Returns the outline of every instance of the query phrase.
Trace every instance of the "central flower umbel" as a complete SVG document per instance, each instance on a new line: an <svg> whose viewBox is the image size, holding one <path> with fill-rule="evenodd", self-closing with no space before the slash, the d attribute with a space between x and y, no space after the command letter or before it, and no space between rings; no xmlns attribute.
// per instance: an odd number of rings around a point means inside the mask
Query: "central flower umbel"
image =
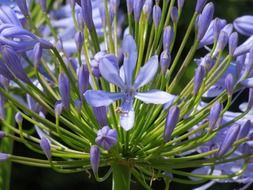
<svg viewBox="0 0 253 190"><path fill-rule="evenodd" d="M89 90L84 93L84 95L88 103L93 107L108 106L112 103L117 100L122 99L122 103L120 109L120 123L123 128L127 131L131 129L134 126L135 114L133 107L134 98L138 99L145 103L159 104L172 103L175 97L175 96L160 90L150 90L146 92L138 92L138 88L139 89L150 82L154 77L158 69L158 56L156 55L150 58L146 64L141 68L137 76L133 82L133 74L136 66L137 56L137 50L135 41L131 35L124 36L122 51L123 51L124 59L123 65L120 70L116 59L111 59L103 58L99 65L99 69L102 76L105 79L109 82L117 86L121 89L121 92L115 93L107 92L100 90Z"/></svg>

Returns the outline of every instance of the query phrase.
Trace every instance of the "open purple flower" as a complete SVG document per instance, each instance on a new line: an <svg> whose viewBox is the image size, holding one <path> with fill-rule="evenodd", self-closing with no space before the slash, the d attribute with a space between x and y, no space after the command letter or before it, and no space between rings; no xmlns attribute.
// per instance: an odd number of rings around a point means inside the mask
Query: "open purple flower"
<svg viewBox="0 0 253 190"><path fill-rule="evenodd" d="M159 90L151 90L147 92L138 92L138 89L149 83L154 77L157 71L158 67L158 56L154 56L149 59L147 63L143 66L134 81L132 81L134 70L136 65L137 57L137 50L135 41L131 35L124 36L122 51L124 56L123 69L120 75L119 68L113 63L113 60L109 61L108 59L104 58L99 65L99 69L102 76L109 82L118 86L121 90L121 92L115 93L107 92L99 90L89 90L84 93L84 95L88 103L93 107L108 106L115 101L121 99L123 100L121 105L120 112L120 123L123 128L127 131L131 129L134 126L135 112L133 108L134 97L148 104L150 103L155 104L163 104L174 101L175 96Z"/></svg>

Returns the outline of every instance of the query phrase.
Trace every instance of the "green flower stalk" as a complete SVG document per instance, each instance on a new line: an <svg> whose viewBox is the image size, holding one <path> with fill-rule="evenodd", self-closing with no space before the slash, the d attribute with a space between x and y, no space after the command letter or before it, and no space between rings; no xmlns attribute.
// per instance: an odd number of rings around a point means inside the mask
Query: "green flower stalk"
<svg viewBox="0 0 253 190"><path fill-rule="evenodd" d="M180 29L180 21L183 9L189 2L171 0L155 1L103 1L80 0L71 2L57 10L52 9L54 2L47 4L43 1L34 4L33 9L29 10L29 4L18 4L26 15L19 19L14 11L5 5L0 8L0 106L1 125L8 129L1 137L23 143L29 150L45 156L41 159L16 155L6 151L1 153L0 161L9 161L35 167L51 168L57 172L66 173L82 172L91 169L97 181L101 182L112 176L112 189L130 190L132 180L137 181L146 189L152 189L152 181L162 178L165 182L165 189L169 189L170 182L190 184L201 184L210 180L233 180L242 176L251 162L251 155L243 147L250 149L250 129L244 130L245 120L251 112L251 105L239 113L228 111L239 93L246 88L252 88L252 65L250 60L241 58L238 56L253 57L253 51L242 45L238 47L238 34L232 31L231 25L218 19L213 20L214 4L202 0L198 0L183 39L178 39L177 33ZM227 169L229 164L238 161L240 170L232 172L224 172L219 175L215 172L219 167ZM7 105L17 113L15 118L18 127L6 120L5 110ZM33 13L34 9L42 14L42 22L34 22ZM23 128L23 120L30 124L31 132ZM109 170L103 177L100 173L101 166ZM188 73L189 67L196 67L196 73ZM194 171L207 166L206 173ZM62 24L64 20L72 21L69 27ZM203 47L207 48L206 54L200 55L204 50L198 51ZM173 45L181 41L178 49ZM120 8L127 7L127 14ZM243 134L237 139L239 131ZM240 67L235 65L240 60ZM239 56L237 52L245 52ZM252 104L252 96L248 104ZM211 99L207 102L203 101L207 98ZM246 120L249 127L251 121ZM27 23L23 24L22 19ZM189 39L194 35L194 39Z"/></svg>

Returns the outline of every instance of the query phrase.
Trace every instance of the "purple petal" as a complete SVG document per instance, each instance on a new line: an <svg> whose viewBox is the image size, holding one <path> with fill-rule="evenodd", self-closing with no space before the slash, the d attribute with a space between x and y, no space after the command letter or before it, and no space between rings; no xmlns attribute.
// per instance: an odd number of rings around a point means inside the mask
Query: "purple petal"
<svg viewBox="0 0 253 190"><path fill-rule="evenodd" d="M150 91L141 93L139 92L135 95L135 99L136 98L144 102L145 103L150 104L148 103L155 104L163 104L174 101L175 97L175 96L163 91L157 90L152 90Z"/></svg>
<svg viewBox="0 0 253 190"><path fill-rule="evenodd" d="M137 76L134 84L134 88L137 89L149 83L154 77L157 71L158 67L158 56L156 55L152 57L151 57L147 63L140 69L140 71Z"/></svg>
<svg viewBox="0 0 253 190"><path fill-rule="evenodd" d="M125 85L119 74L119 69L110 61L106 58L102 59L99 65L99 70L102 76L109 82L113 84L114 84L122 89L126 88L125 87Z"/></svg>
<svg viewBox="0 0 253 190"><path fill-rule="evenodd" d="M246 36L251 36L253 33L253 16L246 15L244 16L238 17L233 23L234 26L237 31L242 34Z"/></svg>
<svg viewBox="0 0 253 190"><path fill-rule="evenodd" d="M112 93L99 90L89 90L84 93L84 97L85 96L87 102L92 106L95 107L107 106L114 102L115 101L120 99L124 97L125 95L125 93Z"/></svg>
<svg viewBox="0 0 253 190"><path fill-rule="evenodd" d="M248 88L253 88L253 78L250 78L246 79L242 81L241 82L242 85Z"/></svg>
<svg viewBox="0 0 253 190"><path fill-rule="evenodd" d="M123 65L124 69L125 79L127 85L130 86L132 85L132 80L133 72L135 68L137 59L137 49L136 44L132 36L130 35L128 35L124 37L123 43L122 52L124 56L124 61Z"/></svg>

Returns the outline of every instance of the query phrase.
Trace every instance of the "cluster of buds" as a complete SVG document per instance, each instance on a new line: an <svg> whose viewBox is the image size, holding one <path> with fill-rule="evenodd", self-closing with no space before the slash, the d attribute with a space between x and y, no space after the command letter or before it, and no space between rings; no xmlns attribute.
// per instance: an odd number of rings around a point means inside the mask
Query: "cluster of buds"
<svg viewBox="0 0 253 190"><path fill-rule="evenodd" d="M0 139L8 138L22 143L29 149L39 154L45 155L45 160L15 155L7 152L0 153L0 163L7 160L26 165L51 168L58 172L68 173L81 172L91 168L97 181L102 181L113 174L113 189L130 189L131 176L147 189L152 189L152 181L163 178L167 189L171 182L190 184L202 184L211 179L207 187L216 182L241 182L247 185L253 182L250 169L253 165L251 158L252 146L252 132L253 80L252 76L253 60L253 36L238 46L238 33L249 36L253 35L252 16L239 17L231 24L221 18L214 18L214 4L205 0L197 0L195 9L182 39L178 39L177 33L184 6L188 3L183 0L154 0L123 1L115 0L70 0L63 6L52 0L27 1L18 0L11 7L2 5L0 9L0 124L5 130L0 132ZM245 89L249 89L249 101L241 105L240 112L230 112L230 107ZM99 167L110 168L103 178L99 174ZM33 130L23 129L24 120ZM189 73L189 67L196 67L195 73ZM11 116L16 122L16 126L9 120ZM207 51L201 58L195 56ZM120 8L127 6L126 12Z"/></svg>

